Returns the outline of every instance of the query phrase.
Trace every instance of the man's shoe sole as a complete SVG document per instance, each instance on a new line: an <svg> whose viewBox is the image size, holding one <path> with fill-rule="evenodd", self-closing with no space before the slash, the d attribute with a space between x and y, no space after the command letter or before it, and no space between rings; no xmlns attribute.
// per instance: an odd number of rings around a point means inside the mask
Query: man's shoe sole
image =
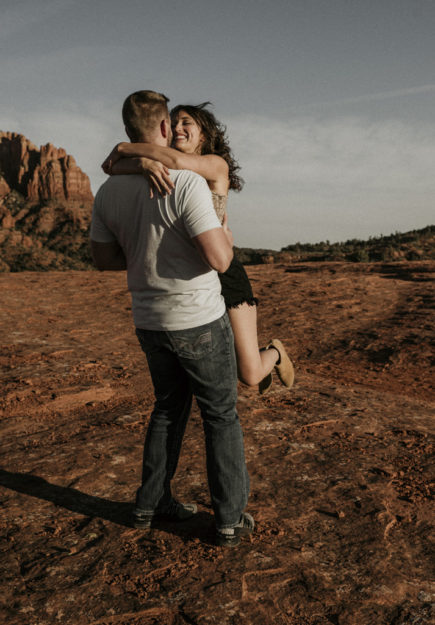
<svg viewBox="0 0 435 625"><path fill-rule="evenodd" d="M240 544L241 540L240 541L240 536L235 535L229 536L222 535L217 533L215 542L217 546L230 547L228 548L236 547Z"/></svg>
<svg viewBox="0 0 435 625"><path fill-rule="evenodd" d="M197 512L197 508L196 504L179 504L180 507L176 513L157 512L153 514L140 516L141 515L133 515L133 526L137 529L150 529L154 521L162 521L177 522L177 523L186 521L193 517Z"/></svg>
<svg viewBox="0 0 435 625"><path fill-rule="evenodd" d="M235 547L239 545L241 537L247 536L253 533L255 526L254 520L251 515L247 513L243 513L242 516L243 520L243 524L234 527L234 533L229 535L230 534L225 534L218 531L216 533L216 544L219 546L231 547Z"/></svg>
<svg viewBox="0 0 435 625"><path fill-rule="evenodd" d="M141 521L135 519L133 522L133 527L137 529L147 529L151 528L152 520L153 519Z"/></svg>

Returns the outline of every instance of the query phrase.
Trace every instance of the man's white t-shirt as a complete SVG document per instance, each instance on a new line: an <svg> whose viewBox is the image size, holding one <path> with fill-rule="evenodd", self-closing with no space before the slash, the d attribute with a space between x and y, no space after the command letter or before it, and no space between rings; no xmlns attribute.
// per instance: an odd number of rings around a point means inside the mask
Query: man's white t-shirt
<svg viewBox="0 0 435 625"><path fill-rule="evenodd" d="M132 295L132 307L135 326L142 329L171 331L197 327L215 321L225 313L225 305L221 293L221 286L217 273L203 260L191 239L204 232L221 226L214 209L208 185L201 176L186 170L170 170L170 175L175 185L172 195L163 198L159 195L151 199L149 195L149 183L140 175L112 176L100 188L95 198L91 228L91 239L97 242L107 242L118 241L127 260L128 287Z"/></svg>

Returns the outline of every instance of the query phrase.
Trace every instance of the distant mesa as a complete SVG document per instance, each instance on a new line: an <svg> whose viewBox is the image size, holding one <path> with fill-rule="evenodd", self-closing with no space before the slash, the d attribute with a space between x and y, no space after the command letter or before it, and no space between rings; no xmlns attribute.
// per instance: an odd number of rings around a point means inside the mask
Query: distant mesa
<svg viewBox="0 0 435 625"><path fill-rule="evenodd" d="M93 198L89 178L77 165L74 158L61 148L57 148L49 143L39 148L21 134L0 131L0 271L7 271L88 268L90 264L88 234Z"/></svg>
<svg viewBox="0 0 435 625"><path fill-rule="evenodd" d="M89 203L93 202L93 197L88 176L77 166L74 158L66 153L64 149L55 147L50 143L38 148L24 136L17 133L0 131L0 168L2 176L0 180L0 198L5 196L12 189L16 190L27 200L37 202L47 200L59 200L67 202L80 202Z"/></svg>

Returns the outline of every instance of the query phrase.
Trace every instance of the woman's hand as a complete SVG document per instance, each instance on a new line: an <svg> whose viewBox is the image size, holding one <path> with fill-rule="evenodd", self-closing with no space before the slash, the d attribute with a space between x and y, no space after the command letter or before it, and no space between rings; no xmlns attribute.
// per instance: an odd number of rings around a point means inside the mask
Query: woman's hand
<svg viewBox="0 0 435 625"><path fill-rule="evenodd" d="M228 222L228 216L226 212L223 219L222 226L224 232L231 247L235 246L234 245L233 235L231 230L229 229Z"/></svg>
<svg viewBox="0 0 435 625"><path fill-rule="evenodd" d="M167 194L171 194L174 184L169 175L169 169L160 162L145 157L137 156L128 156L124 147L132 144L118 143L102 164L102 168L105 173L109 175L118 174L118 175L133 174L140 174L147 178L150 184L150 197L153 198L155 192L160 193L163 197Z"/></svg>
<svg viewBox="0 0 435 625"><path fill-rule="evenodd" d="M160 162L142 157L140 159L143 174L148 180L150 184L150 198L154 198L154 192L160 193L164 197L168 194L170 195L175 186L169 175L169 169Z"/></svg>

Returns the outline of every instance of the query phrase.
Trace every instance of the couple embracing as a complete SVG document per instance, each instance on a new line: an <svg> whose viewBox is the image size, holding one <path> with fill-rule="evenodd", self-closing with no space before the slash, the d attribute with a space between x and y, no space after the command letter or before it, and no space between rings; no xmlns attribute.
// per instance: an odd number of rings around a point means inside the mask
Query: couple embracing
<svg viewBox="0 0 435 625"><path fill-rule="evenodd" d="M276 371L281 382L290 389L293 382L293 367L280 341L274 338L265 349L258 349L255 300L245 269L233 256L233 237L227 224L226 201L229 189L240 190L242 183L223 128L206 106L180 105L169 113L166 96L152 91L137 91L125 100L122 112L124 125L131 143L119 143L103 163L103 170L111 175L96 194L91 229L91 244L95 263L100 270L126 270L137 337L147 359L155 394L155 403L145 439L141 488L137 491L133 522L136 528L148 528L164 517L176 521L186 520L197 512L196 504L176 502L171 492L171 481L175 473L183 437L194 395L200 409L205 436L208 483L216 522L216 544L233 547L254 530L254 519L245 510L249 493L249 478L245 461L242 430L236 410L237 376L245 384L258 385L260 393L266 393L272 383L272 370Z"/></svg>

